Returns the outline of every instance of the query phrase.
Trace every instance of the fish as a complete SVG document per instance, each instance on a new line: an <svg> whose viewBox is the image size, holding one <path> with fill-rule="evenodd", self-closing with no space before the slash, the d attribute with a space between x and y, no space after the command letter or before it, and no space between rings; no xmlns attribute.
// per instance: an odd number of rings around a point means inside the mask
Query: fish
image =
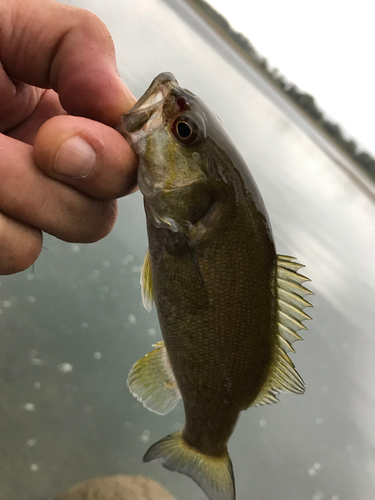
<svg viewBox="0 0 375 500"><path fill-rule="evenodd" d="M151 411L165 415L182 399L185 412L185 427L151 445L143 458L144 462L160 459L164 468L187 475L199 485L210 500L235 500L235 487L233 469L227 446L241 412L249 408L278 402L280 392L304 393L304 383L289 356L293 342L302 339L298 331L306 328L302 322L312 318L303 311L311 305L304 297L313 293L302 284L309 279L298 272L302 266L293 257L277 254L269 218L262 197L248 166L225 131L219 119L196 95L180 86L172 73L166 72L156 77L140 100L124 115L118 129L139 157L138 184L143 195L149 245L141 272L141 287L143 304L149 312L155 304L163 338L149 353L134 364L127 379L130 392Z"/></svg>

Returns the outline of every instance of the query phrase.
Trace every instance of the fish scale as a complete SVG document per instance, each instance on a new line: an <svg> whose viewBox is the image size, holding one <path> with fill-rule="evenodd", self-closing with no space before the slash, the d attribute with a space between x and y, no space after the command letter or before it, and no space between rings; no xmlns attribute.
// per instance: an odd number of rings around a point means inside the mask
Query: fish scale
<svg viewBox="0 0 375 500"><path fill-rule="evenodd" d="M302 338L296 332L304 326L302 321L311 318L302 310L310 304L302 297L311 292L302 285L308 279L297 272L302 266L288 256L277 256L268 215L259 191L249 169L224 130L219 120L196 95L180 87L172 74L164 73L156 78L142 98L123 118L122 124L118 129L130 143L140 158L138 180L144 198L149 245L141 275L142 299L147 310L156 305L163 338L150 353L136 363L129 374L128 383L131 392L150 410L163 414L170 412L181 398L185 411L185 424L183 429L154 443L144 456L144 461L160 459L164 467L187 475L199 484L210 500L235 500L234 474L227 446L241 411L253 406L275 403L280 392L303 393L304 384L287 353L294 351L293 342Z"/></svg>

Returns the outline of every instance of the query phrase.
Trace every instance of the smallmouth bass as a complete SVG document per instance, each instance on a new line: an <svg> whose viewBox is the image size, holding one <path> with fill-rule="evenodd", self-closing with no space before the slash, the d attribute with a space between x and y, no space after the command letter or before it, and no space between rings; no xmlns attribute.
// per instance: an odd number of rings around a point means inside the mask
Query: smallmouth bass
<svg viewBox="0 0 375 500"><path fill-rule="evenodd" d="M201 487L210 500L235 500L234 476L227 445L241 411L251 407L277 402L277 394L284 391L304 393L304 384L288 355L294 341L302 339L296 332L304 327L302 320L311 319L302 309L310 305L303 297L311 292L301 284L307 279L297 272L302 266L291 257L276 254L270 223L261 195L247 166L217 118L199 98L189 91L180 87L171 73L163 73L156 77L147 91L131 110L123 116L122 124L118 128L139 156L138 183L144 199L149 245L141 275L143 304L149 310L155 302L164 341L157 343L152 351L134 365L128 377L128 384L131 391L147 408L161 414L169 413L182 397L186 419L184 428L152 445L144 456L144 462L160 459L164 467L188 475Z"/></svg>

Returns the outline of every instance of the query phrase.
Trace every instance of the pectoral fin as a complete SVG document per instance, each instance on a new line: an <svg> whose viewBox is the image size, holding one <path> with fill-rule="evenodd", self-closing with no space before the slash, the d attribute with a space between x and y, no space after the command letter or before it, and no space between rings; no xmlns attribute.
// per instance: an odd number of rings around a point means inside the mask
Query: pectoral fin
<svg viewBox="0 0 375 500"><path fill-rule="evenodd" d="M170 364L168 355L163 341L154 345L155 349L136 362L130 371L127 382L131 393L147 408L159 414L165 415L173 409L181 398L181 395Z"/></svg>
<svg viewBox="0 0 375 500"><path fill-rule="evenodd" d="M162 255L158 263L159 267L159 274L162 275L169 284L170 289L174 291L175 297L180 296L193 297L196 299L192 303L192 307L195 311L198 308L207 308L209 304L208 293L196 254L187 236L182 233L169 233L169 243ZM185 304L186 308L189 305Z"/></svg>
<svg viewBox="0 0 375 500"><path fill-rule="evenodd" d="M276 348L276 354L270 374L262 391L252 405L257 406L273 403L278 401L277 394L284 391L296 393L304 393L304 384L302 379L296 370L293 363L287 353L294 350L291 343L302 339L297 333L298 330L307 328L300 322L312 318L302 310L306 307L312 307L310 303L305 300L302 296L313 293L302 285L305 281L310 281L308 278L298 273L298 269L304 266L293 261L294 257L284 256L277 256L277 284L278 306L278 344Z"/></svg>
<svg viewBox="0 0 375 500"><path fill-rule="evenodd" d="M153 302L153 285L151 267L151 262L150 258L149 249L148 249L145 257L141 273L140 281L141 285L142 301L145 308L149 313L152 310Z"/></svg>

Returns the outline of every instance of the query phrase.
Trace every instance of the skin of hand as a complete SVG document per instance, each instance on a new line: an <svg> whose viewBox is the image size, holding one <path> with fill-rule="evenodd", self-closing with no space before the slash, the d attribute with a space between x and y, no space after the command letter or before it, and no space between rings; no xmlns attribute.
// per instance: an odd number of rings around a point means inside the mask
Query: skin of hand
<svg viewBox="0 0 375 500"><path fill-rule="evenodd" d="M112 127L120 123L122 114L133 106L135 98L120 79L116 65L113 41L105 25L93 14L85 10L60 4L52 0L8 0L0 3L0 274L16 273L29 267L38 257L42 247L42 231L69 242L89 243L101 239L111 231L117 216L117 198L135 191L137 158L125 140Z"/></svg>

